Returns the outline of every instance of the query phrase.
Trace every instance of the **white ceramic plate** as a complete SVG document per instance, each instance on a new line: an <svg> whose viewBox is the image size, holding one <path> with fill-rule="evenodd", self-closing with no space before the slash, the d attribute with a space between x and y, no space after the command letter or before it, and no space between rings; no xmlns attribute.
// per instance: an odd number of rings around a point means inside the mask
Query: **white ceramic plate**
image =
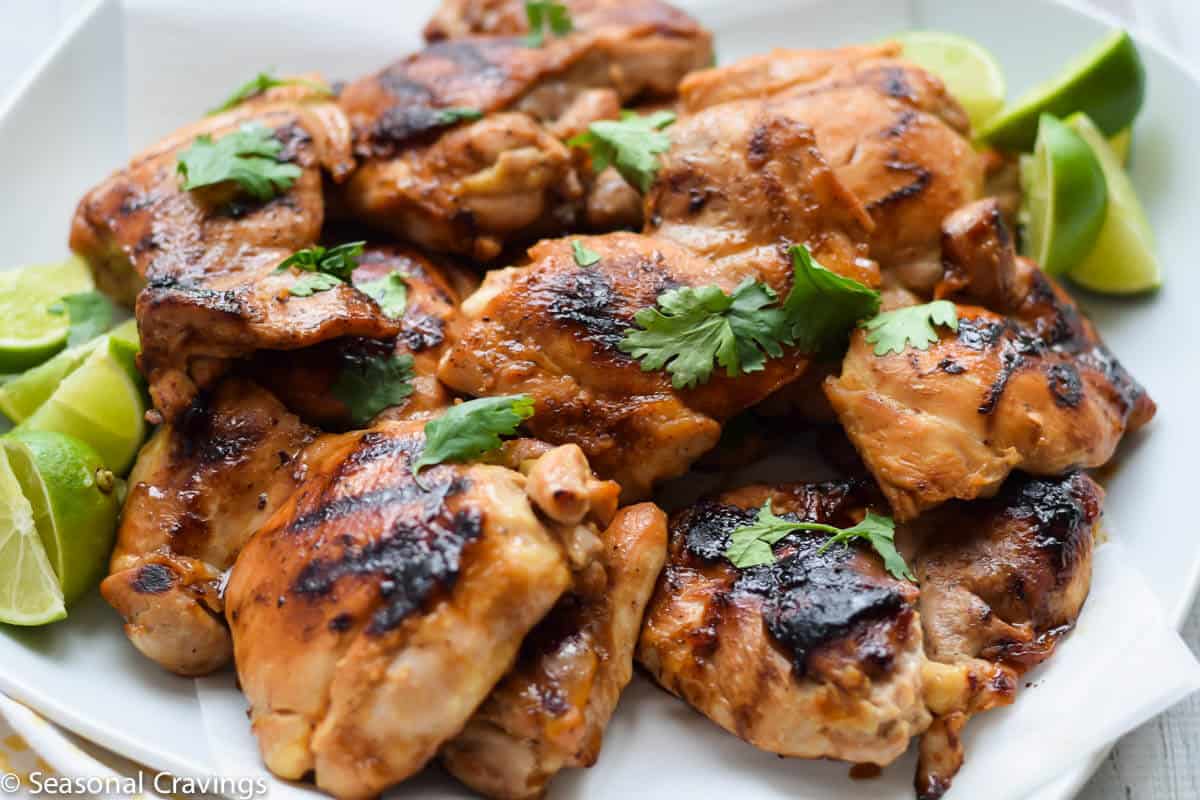
<svg viewBox="0 0 1200 800"><path fill-rule="evenodd" d="M120 12L115 3L101 2L84 14L8 105L0 104L0 171L6 191L0 229L6 263L43 260L63 255L69 216L80 193L139 148L191 118L256 71L272 65L283 71L317 68L334 77L353 77L413 48L433 0L380 3L340 0L335 12L318 0L255 2L236 0L168 4L130 0L128 52L123 56ZM1109 476L1108 526L1123 544L1121 563L1141 571L1174 625L1181 623L1191 604L1200 567L1200 540L1188 517L1192 462L1200 447L1200 417L1192 413L1200 388L1191 324L1200 278L1191 264L1200 249L1194 206L1200 163L1191 132L1200 128L1200 83L1169 56L1142 41L1150 92L1135 134L1132 173L1158 235L1168 287L1154 298L1121 302L1083 297L1109 343L1161 404L1152 428L1125 446L1120 467ZM0 628L0 689L29 704L62 725L146 765L187 775L216 770L192 684L164 674L131 650L114 615L95 595L78 606L66 623L33 632ZM828 46L872 39L914 26L950 30L976 37L1002 60L1013 93L1047 76L1108 29L1107 21L1050 0L1007 0L1003 3L944 0L760 0L754 2L683 0L716 32L722 61L778 46ZM683 773L707 770L666 756L670 753L727 765L724 773L753 776L740 787L758 796L823 796L822 781L838 796L903 797L912 764L892 769L884 782L848 784L842 765L790 763L781 770L642 683L627 695L598 770L561 780L556 795L579 789L644 797L655 786L683 792ZM1037 795L1042 800L1068 798L1084 783L1097 755L1078 750L1079 764ZM1057 661L1087 669L1085 626L1103 632L1099 608L1091 605ZM700 783L691 796L713 796L738 785L727 779ZM655 780L630 780L639 773Z"/></svg>

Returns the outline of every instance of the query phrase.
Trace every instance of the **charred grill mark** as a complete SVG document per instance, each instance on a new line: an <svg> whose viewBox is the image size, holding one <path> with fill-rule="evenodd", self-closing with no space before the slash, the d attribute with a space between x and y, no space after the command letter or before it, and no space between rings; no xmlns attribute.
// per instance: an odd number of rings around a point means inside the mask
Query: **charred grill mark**
<svg viewBox="0 0 1200 800"><path fill-rule="evenodd" d="M756 170L760 169L769 160L771 152L770 140L771 134L769 123L759 123L754 127L749 140L747 151L747 163Z"/></svg>
<svg viewBox="0 0 1200 800"><path fill-rule="evenodd" d="M892 125L880 132L880 136L884 138L899 138L905 135L918 119L917 112L910 110L905 110L899 114L896 120Z"/></svg>
<svg viewBox="0 0 1200 800"><path fill-rule="evenodd" d="M139 594L163 594L174 588L176 575L168 566L156 563L152 563L141 566L130 587Z"/></svg>
<svg viewBox="0 0 1200 800"><path fill-rule="evenodd" d="M919 165L896 161L888 161L885 165L890 171L907 173L913 176L913 180L905 185L867 203L866 207L868 211L873 211L885 206L900 202L920 194L928 187L932 180L932 173L927 169Z"/></svg>
<svg viewBox="0 0 1200 800"><path fill-rule="evenodd" d="M1101 499L1095 483L1083 473L1075 472L1063 478L1030 478L1009 482L1001 498L1007 517L1029 524L1033 534L1033 543L1055 560L1058 572L1072 568L1090 542L1091 530L1100 515Z"/></svg>
<svg viewBox="0 0 1200 800"><path fill-rule="evenodd" d="M396 101L397 105L431 105L434 99L433 94L427 86L410 78L407 71L410 65L410 61L406 60L387 67L378 77L378 82Z"/></svg>
<svg viewBox="0 0 1200 800"><path fill-rule="evenodd" d="M411 351L416 352L434 348L442 344L445 339L445 322L442 318L432 315L419 313L405 314L399 338Z"/></svg>
<svg viewBox="0 0 1200 800"><path fill-rule="evenodd" d="M906 70L902 67L893 66L882 69L878 74L879 81L878 86L885 94L892 98L916 102L916 94L907 80Z"/></svg>
<svg viewBox="0 0 1200 800"><path fill-rule="evenodd" d="M1109 385L1114 391L1123 417L1127 417L1145 393L1144 389L1124 368L1112 353L1104 345L1097 345L1079 356L1079 362L1084 368L1093 370L1104 376Z"/></svg>
<svg viewBox="0 0 1200 800"><path fill-rule="evenodd" d="M559 322L576 328L583 339L602 346L619 355L617 348L633 320L619 312L622 300L617 294L609 276L598 269L580 269L551 275L538 289L538 302L545 307L550 317Z"/></svg>
<svg viewBox="0 0 1200 800"><path fill-rule="evenodd" d="M938 369L950 375L958 375L966 372L966 368L952 359L944 358L938 364Z"/></svg>
<svg viewBox="0 0 1200 800"><path fill-rule="evenodd" d="M1061 407L1074 408L1078 406L1082 399L1083 393L1082 381L1078 371L1071 363L1060 363L1048 366L1045 371L1049 389L1057 405Z"/></svg>
<svg viewBox="0 0 1200 800"><path fill-rule="evenodd" d="M371 137L378 143L396 146L424 138L431 133L458 124L459 120L447 114L445 110L425 105L405 106L397 105L382 114L371 129Z"/></svg>
<svg viewBox="0 0 1200 800"><path fill-rule="evenodd" d="M340 613L329 621L328 626L330 631L336 633L342 633L350 629L353 624L353 617L347 613Z"/></svg>

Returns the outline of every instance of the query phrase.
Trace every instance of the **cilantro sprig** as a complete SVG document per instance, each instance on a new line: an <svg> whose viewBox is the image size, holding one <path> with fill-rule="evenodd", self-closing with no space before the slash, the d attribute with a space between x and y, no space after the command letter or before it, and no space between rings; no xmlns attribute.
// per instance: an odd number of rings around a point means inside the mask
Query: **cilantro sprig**
<svg viewBox="0 0 1200 800"><path fill-rule="evenodd" d="M525 0L525 11L530 31L525 40L526 45L533 48L541 48L545 42L547 26L553 35L562 37L570 33L575 29L568 8L562 3L551 0Z"/></svg>
<svg viewBox="0 0 1200 800"><path fill-rule="evenodd" d="M375 280L366 282L355 286L361 291L374 299L386 317L392 319L397 319L403 316L407 305L408 289L405 274L397 270Z"/></svg>
<svg viewBox="0 0 1200 800"><path fill-rule="evenodd" d="M216 141L208 134L198 136L190 146L178 155L177 170L183 178L183 189L187 191L233 181L244 191L258 201L266 201L290 188L303 172L297 165L278 161L283 145L268 128L258 123L250 123Z"/></svg>
<svg viewBox="0 0 1200 800"><path fill-rule="evenodd" d="M774 515L769 499L761 507L754 522L737 528L731 534L724 555L737 568L746 568L774 563L775 557L772 547L791 533L803 531L826 533L829 537L816 552L822 553L835 544L846 546L856 540L864 540L881 556L886 570L897 579L915 581L915 576L895 547L895 525L891 518L870 512L856 525L844 529L821 523L790 520Z"/></svg>
<svg viewBox="0 0 1200 800"><path fill-rule="evenodd" d="M306 271L323 273L344 281L349 280L363 252L366 241L358 241L341 244L328 248L319 245L299 250L279 263L275 272L284 272L293 267Z"/></svg>
<svg viewBox="0 0 1200 800"><path fill-rule="evenodd" d="M670 149L670 137L662 131L673 123L677 118L673 112L662 110L645 116L629 111L622 111L620 120L603 120L591 123L587 131L570 139L568 145L590 151L593 169L598 173L613 165L624 179L644 193L650 189L661 165L658 156Z"/></svg>
<svg viewBox="0 0 1200 800"><path fill-rule="evenodd" d="M659 295L657 306L639 310L633 319L638 327L627 331L618 348L638 360L643 371L666 369L676 389L690 388L708 381L716 363L730 376L762 370L767 359L783 356L784 347L798 346L809 353L823 351L844 337L857 321L878 311L879 293L851 279L836 274L819 265L805 246L793 247L793 286L786 300L778 306L776 293L770 286L747 278L729 294L715 286L678 288Z"/></svg>
<svg viewBox="0 0 1200 800"><path fill-rule="evenodd" d="M289 289L290 295L298 297L306 297L343 285L343 281L334 276L318 272L306 272L300 276Z"/></svg>
<svg viewBox="0 0 1200 800"><path fill-rule="evenodd" d="M412 470L415 476L425 467L449 461L463 461L480 456L501 446L501 436L513 436L522 422L534 415L534 401L530 395L519 395L481 398L454 405L441 416L427 423L424 429L426 442L419 458L413 465Z"/></svg>
<svg viewBox="0 0 1200 800"><path fill-rule="evenodd" d="M413 357L409 355L395 355L390 353L376 356L357 356L347 357L341 373L332 388L332 395L345 404L354 425L359 426L365 425L382 410L397 405L413 393Z"/></svg>
<svg viewBox="0 0 1200 800"><path fill-rule="evenodd" d="M601 256L594 251L586 247L579 239L572 240L571 245L574 259L577 265L581 267L589 267L594 265L601 260Z"/></svg>
<svg viewBox="0 0 1200 800"><path fill-rule="evenodd" d="M73 347L85 343L104 333L111 327L114 315L114 306L106 296L96 291L88 291L66 295L47 309L50 313L58 315L67 314L69 321L67 347Z"/></svg>
<svg viewBox="0 0 1200 800"><path fill-rule="evenodd" d="M934 326L943 326L953 331L959 330L956 305L949 300L938 300L925 304L901 308L884 312L859 324L866 330L866 341L874 346L874 354L879 357L891 353L901 354L908 346L924 351L940 338Z"/></svg>
<svg viewBox="0 0 1200 800"><path fill-rule="evenodd" d="M208 111L208 115L213 115L232 109L244 102L260 95L273 88L295 85L303 86L319 96L327 97L332 95L330 88L318 82L299 77L279 78L274 76L267 72L259 72L255 77L238 87L224 102Z"/></svg>

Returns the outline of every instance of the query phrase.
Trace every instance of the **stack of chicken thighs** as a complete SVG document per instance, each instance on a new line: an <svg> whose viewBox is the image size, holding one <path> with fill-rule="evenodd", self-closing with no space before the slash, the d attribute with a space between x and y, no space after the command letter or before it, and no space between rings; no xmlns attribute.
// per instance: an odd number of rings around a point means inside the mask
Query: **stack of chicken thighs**
<svg viewBox="0 0 1200 800"><path fill-rule="evenodd" d="M158 429L137 461L104 596L120 613L133 646L170 671L196 677L235 663L265 764L275 774L353 800L375 796L436 762L476 792L494 798L538 798L561 769L590 767L636 662L656 683L732 734L778 755L888 765L918 739L917 796L940 798L964 760L960 733L972 715L1013 701L1022 673L1051 656L1086 599L1103 492L1083 470L1107 463L1123 436L1150 421L1155 405L1106 348L1069 296L1033 263L1015 254L1004 159L972 149L966 114L937 78L900 58L892 44L825 50L779 50L714 68L711 33L660 0L571 0L572 31L530 44L524 4L515 0L443 0L418 51L326 95L308 81L277 87L175 132L84 196L70 237L103 289L135 310ZM758 369L678 389L663 370L645 370L619 346L635 315L669 288L715 286L729 292L749 277L786 296L794 277L790 250L802 244L824 268L879 290L885 310L948 299L960 320L926 348L877 355L861 329L833 362L793 348ZM666 514L653 502L658 487L727 448L726 423L769 407L775 431L823 428L840 465L832 482L743 485ZM301 175L267 202L181 188L175 161L202 134L218 139L252 122L269 128ZM872 512L895 519L897 547L917 580L897 579L869 546L823 547L825 534L798 532L777 542L772 563L738 569L725 556L731 534L769 500L774 514L845 528ZM461 399L529 394L537 411L498 452L413 473L428 423ZM622 110L675 112L653 184L636 187L567 141ZM305 297L288 294L295 276L275 268L295 250L366 237L354 283L399 270L407 282L408 306L397 320L349 282ZM380 351L412 356L411 394L367 421L355 420L331 388L344 364ZM578 247L599 257L581 266Z"/></svg>

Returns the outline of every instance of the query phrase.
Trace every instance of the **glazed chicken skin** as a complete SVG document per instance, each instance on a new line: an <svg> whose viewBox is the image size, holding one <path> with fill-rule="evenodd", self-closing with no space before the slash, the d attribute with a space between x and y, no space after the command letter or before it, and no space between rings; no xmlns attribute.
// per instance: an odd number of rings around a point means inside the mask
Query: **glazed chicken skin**
<svg viewBox="0 0 1200 800"><path fill-rule="evenodd" d="M438 375L449 388L478 397L527 393L535 399L536 414L525 423L533 435L550 443L578 443L599 475L619 482L624 501L644 498L654 482L682 474L691 463L718 442L722 421L758 402L799 375L808 358L794 351L767 361L763 370L732 377L716 369L708 383L689 389L673 389L668 373L645 370L618 347L639 309L654 305L662 291L683 285L717 285L730 292L745 276L664 240L628 233L544 241L529 251L529 265L490 272L481 288L463 304L464 334L444 356ZM758 276L784 296L790 284L790 268L781 261L773 274ZM571 242L578 242L601 256L597 264L581 268L575 261Z"/></svg>
<svg viewBox="0 0 1200 800"><path fill-rule="evenodd" d="M693 505L671 516L669 559L649 609L636 656L656 681L728 731L765 750L788 757L833 758L885 766L906 751L910 738L924 731L931 721L922 699L922 634L916 607L917 587L887 574L872 551L838 546L819 553L824 534L792 534L775 547L776 563L739 570L723 557L733 529L751 523L764 502L770 500L773 512L785 518L845 526L856 523L872 493L862 481L779 487L750 486Z"/></svg>
<svg viewBox="0 0 1200 800"><path fill-rule="evenodd" d="M664 562L666 547L666 517L655 505L646 503L621 509L602 536L603 551L594 563L576 575L572 588L526 638L516 664L471 719L466 728L442 749L441 760L451 774L485 797L518 800L542 796L550 779L564 767L591 767L598 757L603 732L614 711L621 692L632 678L633 656L644 612Z"/></svg>
<svg viewBox="0 0 1200 800"><path fill-rule="evenodd" d="M877 355L861 330L854 334L839 376L827 379L824 390L847 434L888 499L898 519L906 520L949 499L971 499L993 495L1014 468L1045 477L1106 464L1124 435L1144 425L1154 414L1154 402L1111 354L1068 295L1028 261L1017 258L994 201L983 201L950 220L947 236L948 279L942 288L1001 309L1006 315L972 305L957 305L958 330L939 328L941 338L927 349Z"/></svg>
<svg viewBox="0 0 1200 800"><path fill-rule="evenodd" d="M559 448L522 461L527 475L495 464L445 464L423 470L418 483L411 468L423 446L423 426L415 422L384 422L370 430L326 438L309 450L307 480L251 540L234 567L225 599L240 680L251 707L251 719L267 767L278 776L296 780L312 772L318 787L340 798L368 798L417 772L459 731L514 662L523 637L546 615L601 546L596 533L614 514L617 486L594 479L576 448Z"/></svg>
<svg viewBox="0 0 1200 800"><path fill-rule="evenodd" d="M342 430L356 426L348 408L333 390L345 370L355 368L356 362L366 358L394 356L412 358L411 394L396 405L383 410L380 418L401 419L435 414L452 403L451 396L435 375L441 355L458 336L460 299L479 285L477 276L452 263L433 260L412 249L396 245L367 244L351 279L356 286L399 272L407 289L403 315L398 319L399 333L394 340L339 339L301 350L286 352L259 352L245 369L307 422L329 430Z"/></svg>
<svg viewBox="0 0 1200 800"><path fill-rule="evenodd" d="M595 119L612 117L612 108L639 98L672 95L684 74L711 61L711 36L687 16L663 3L647 2L580 4L591 10L575 20L575 32L563 37L548 37L541 47L530 47L517 29L473 30L473 24L457 25L453 19L472 17L478 4L447 4L430 25L431 43L426 48L346 87L338 100L354 127L355 151L363 163L338 195L340 212L434 250L459 253L481 260L491 260L509 241L526 241L566 229L587 202L570 152L561 140ZM462 117L445 109L467 109L479 119L458 124Z"/></svg>
<svg viewBox="0 0 1200 800"><path fill-rule="evenodd" d="M295 487L302 472L298 456L315 435L270 394L246 379L226 378L213 391L202 394L175 423L161 426L142 450L131 475L109 576L101 585L101 594L124 617L126 634L138 650L167 669L184 676L206 675L227 663L232 655L232 643L222 615L221 580L250 536Z"/></svg>
<svg viewBox="0 0 1200 800"><path fill-rule="evenodd" d="M938 78L899 58L900 46L888 45L813 51L779 50L687 76L680 88L682 110L690 115L723 106L740 109L743 100L769 98L789 118L812 128L820 151L846 188L858 199L875 224L869 237L870 257L878 262L889 282L928 296L941 276L940 247L942 222L949 213L982 195L985 163L970 145L967 116Z"/></svg>
<svg viewBox="0 0 1200 800"><path fill-rule="evenodd" d="M323 174L342 180L352 169L348 123L335 104L268 95L186 127L142 154L83 198L72 226L71 247L89 263L100 287L124 302L134 303L142 346L139 365L149 381L153 403L162 419L171 421L188 406L197 391L210 385L229 368L229 361L262 350L292 350L343 337L393 338L399 329L371 299L347 285L301 297L289 293L298 276L275 268L296 250L315 245L324 220ZM268 128L283 147L279 157L303 170L290 188L265 203L251 201L227 183L185 192L176 168L179 155L204 134L218 141L250 123Z"/></svg>

